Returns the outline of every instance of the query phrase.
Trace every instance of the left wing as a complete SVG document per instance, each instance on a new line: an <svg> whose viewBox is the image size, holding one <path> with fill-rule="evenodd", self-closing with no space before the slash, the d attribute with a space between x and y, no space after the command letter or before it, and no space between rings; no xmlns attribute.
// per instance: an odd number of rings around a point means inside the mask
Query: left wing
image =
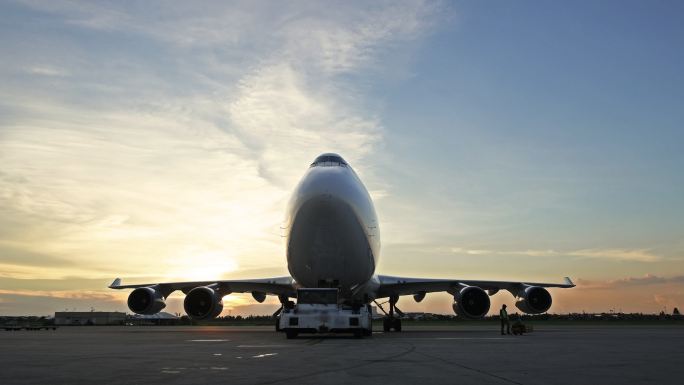
<svg viewBox="0 0 684 385"><path fill-rule="evenodd" d="M179 290L186 294L194 288L202 286L213 286L222 292L227 293L237 292L238 293L253 292L274 295L292 297L296 297L296 282L290 277L276 277L274 278L238 280L226 280L183 282L154 283L123 285L120 278L115 279L109 287L112 289L123 289L149 287L153 287L166 297L173 292Z"/></svg>
<svg viewBox="0 0 684 385"><path fill-rule="evenodd" d="M502 289L507 290L516 296L520 290L530 286L543 287L571 288L575 286L569 278L565 277L564 283L547 283L525 282L497 281L471 280L461 280L409 278L379 275L378 298L434 292L440 292L444 291L453 293L464 287L471 286L476 286L488 291L491 295Z"/></svg>

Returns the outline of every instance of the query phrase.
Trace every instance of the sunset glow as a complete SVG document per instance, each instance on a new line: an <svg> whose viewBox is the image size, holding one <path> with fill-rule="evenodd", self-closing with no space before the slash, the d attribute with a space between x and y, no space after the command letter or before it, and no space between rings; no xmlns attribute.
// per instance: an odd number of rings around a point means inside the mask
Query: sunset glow
<svg viewBox="0 0 684 385"><path fill-rule="evenodd" d="M560 282L565 275L574 278L578 288L554 291L553 312L609 311L656 312L684 306L684 167L683 50L658 49L663 36L684 36L683 24L658 11L624 11L607 30L599 12L579 12L571 18L560 4L543 17L532 18L534 4L507 5L495 14L478 2L420 1L334 3L282 4L171 1L163 7L144 2L133 10L117 3L20 0L0 4L0 246L0 315L49 314L65 309L126 310L126 293L106 289L117 276L127 283L288 276L281 226L290 193L313 159L327 150L339 153L353 166L374 198L382 234L382 252L377 273L421 277ZM279 306L276 298L259 305L247 293L226 296L224 314L270 314ZM449 294L431 294L420 304L407 297L398 302L402 310L452 313ZM174 293L165 311L182 312L182 294ZM514 300L507 292L494 296L491 309ZM570 21L582 19L582 32Z"/></svg>

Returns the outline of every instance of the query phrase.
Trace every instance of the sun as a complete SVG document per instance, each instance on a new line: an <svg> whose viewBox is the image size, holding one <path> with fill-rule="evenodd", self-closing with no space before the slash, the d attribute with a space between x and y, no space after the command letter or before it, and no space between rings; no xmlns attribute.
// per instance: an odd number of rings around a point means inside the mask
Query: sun
<svg viewBox="0 0 684 385"><path fill-rule="evenodd" d="M224 279L225 274L238 270L238 263L233 257L229 256L222 252L204 252L193 255L193 257L180 260L173 267L168 274L169 278L191 281L207 281Z"/></svg>

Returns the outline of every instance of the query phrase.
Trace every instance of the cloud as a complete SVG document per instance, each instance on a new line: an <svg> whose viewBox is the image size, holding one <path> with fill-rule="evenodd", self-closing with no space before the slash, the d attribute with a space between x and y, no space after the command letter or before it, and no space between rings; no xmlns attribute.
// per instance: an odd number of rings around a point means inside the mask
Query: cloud
<svg viewBox="0 0 684 385"><path fill-rule="evenodd" d="M112 293L93 291L84 291L80 290L70 291L50 291L28 290L14 290L0 289L0 295L19 296L40 297L66 299L73 299L106 302L120 301L122 296Z"/></svg>
<svg viewBox="0 0 684 385"><path fill-rule="evenodd" d="M600 259L622 261L649 262L658 262L664 260L664 257L656 254L647 249L627 249L619 248L599 249L600 248L562 251L550 249L507 250L472 249L459 247L452 247L451 251L456 254L483 255L515 255L535 257L548 257L565 256L596 259Z"/></svg>
<svg viewBox="0 0 684 385"><path fill-rule="evenodd" d="M352 163L367 154L380 138L381 129L378 120L361 117L354 107L340 99L341 90L327 88L315 89L308 85L306 79L290 65L279 64L257 70L240 81L239 93L229 108L230 117L240 139L259 156L261 176L284 187L292 184L315 155L323 150L332 150L344 154ZM288 148L287 156L282 152Z"/></svg>
<svg viewBox="0 0 684 385"><path fill-rule="evenodd" d="M684 276L674 276L666 277L649 274L645 274L644 276L638 277L627 277L618 279L601 281L593 280L577 279L577 286L587 289L615 289L629 287L649 286L671 284L677 285L684 284Z"/></svg>
<svg viewBox="0 0 684 385"><path fill-rule="evenodd" d="M655 262L663 260L663 257L655 254L646 249L583 249L569 252L568 255L581 257L603 259L622 260L644 262Z"/></svg>
<svg viewBox="0 0 684 385"><path fill-rule="evenodd" d="M410 43L430 32L444 6L438 2L381 2L350 4L297 3L295 8L284 4L201 2L142 3L133 8L126 4L73 1L25 1L17 2L52 33L33 27L20 30L2 30L10 36L1 54L12 59L0 66L0 111L0 275L9 290L27 286L16 279L42 280L40 295L58 295L77 300L59 279L75 276L108 281L117 276L129 279L176 279L203 274L226 278L233 271L275 271L285 264L279 228L289 192L317 153L337 150L363 173L361 162L383 141L384 126L368 99L365 78L383 75L383 55L393 50L411 50ZM408 65L394 61L391 68Z"/></svg>
<svg viewBox="0 0 684 385"><path fill-rule="evenodd" d="M52 77L65 77L69 76L69 73L63 69L47 66L35 66L27 69L27 72L31 74Z"/></svg>

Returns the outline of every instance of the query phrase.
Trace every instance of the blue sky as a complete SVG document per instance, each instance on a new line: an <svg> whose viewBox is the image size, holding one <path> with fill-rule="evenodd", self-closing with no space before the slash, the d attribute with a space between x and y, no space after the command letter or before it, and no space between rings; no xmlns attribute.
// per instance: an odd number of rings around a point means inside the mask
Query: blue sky
<svg viewBox="0 0 684 385"><path fill-rule="evenodd" d="M684 305L684 176L684 154L683 6L678 2L429 2L200 2L55 2L11 1L0 4L0 265L0 314L96 307L124 309L123 297L102 288L116 276L138 280L271 276L286 273L279 228L288 195L312 158L325 151L339 152L353 164L376 200L383 240L380 273L404 275L556 281L566 274L583 283L573 294L558 292L555 311L596 310L619 306L639 312ZM410 309L449 312L448 295L435 295L419 305L406 303ZM235 311L269 311L249 304L246 297L231 296Z"/></svg>
<svg viewBox="0 0 684 385"><path fill-rule="evenodd" d="M683 55L676 42L682 42L681 7L660 4L658 9L641 3L559 4L545 8L526 3L465 3L457 3L453 22L445 24L415 51L410 75L398 82L382 82L372 90L379 99L384 94L384 124L392 129L384 148L389 164L397 166L389 178L398 184L413 179L402 192L417 202L423 193L429 202L439 201L443 206L424 224L446 240L466 231L463 241L488 249L494 245L505 250L641 249L677 259L682 251L683 158L680 148L683 141L682 74ZM593 260L586 274L599 277L611 264ZM679 260L656 268L662 273L681 267ZM645 265L620 266L630 274L640 274ZM579 271L586 261L571 261Z"/></svg>

